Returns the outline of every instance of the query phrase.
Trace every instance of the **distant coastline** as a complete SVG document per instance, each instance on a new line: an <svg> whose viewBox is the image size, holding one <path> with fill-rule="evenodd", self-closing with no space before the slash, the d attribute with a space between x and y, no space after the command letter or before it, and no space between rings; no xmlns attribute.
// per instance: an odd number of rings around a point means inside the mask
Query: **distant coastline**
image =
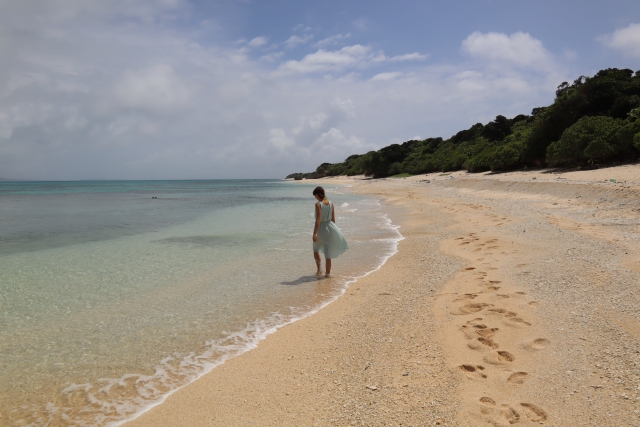
<svg viewBox="0 0 640 427"><path fill-rule="evenodd" d="M465 170L469 172L506 171L532 167L555 167L588 169L638 161L640 157L640 92L640 71L612 68L600 71L593 77L580 76L571 84L564 82L558 86L553 104L533 109L530 115L521 114L509 119L501 114L487 124L477 123L445 140L441 137L407 141L401 144L393 144L376 151L351 155L342 163L322 163L314 172L289 174L286 178L297 180L346 175L350 176L363 175L379 178L405 174L414 175L427 173Z"/></svg>

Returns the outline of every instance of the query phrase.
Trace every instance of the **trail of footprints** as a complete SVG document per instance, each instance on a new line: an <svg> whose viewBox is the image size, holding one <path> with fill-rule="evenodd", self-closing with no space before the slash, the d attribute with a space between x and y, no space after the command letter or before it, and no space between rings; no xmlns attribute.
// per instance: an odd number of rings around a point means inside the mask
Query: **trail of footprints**
<svg viewBox="0 0 640 427"><path fill-rule="evenodd" d="M468 349L482 352L482 360L493 369L484 365L474 364L463 364L458 367L471 381L486 381L490 375L505 375L504 387L520 387L526 384L530 373L512 369L517 357L508 349L502 348L499 339L501 326L525 328L532 325L517 313L500 307L500 302L508 299L527 297L525 292L516 292L512 294L499 293L501 280L487 280L488 274L473 267L465 268L473 277L477 292L459 295L452 300L454 307L452 314L473 317L461 326L460 330L466 338ZM514 405L497 402L489 396L483 396L479 398L480 412L493 425L509 425L524 421L539 422L547 420L548 414L540 407L527 401ZM460 237L455 240L462 240L459 245L464 246L471 245L473 252L494 250L500 248L497 239L482 240L473 233L466 237ZM546 338L538 338L520 345L524 349L530 351L541 351L551 343ZM531 306L538 305L534 300L526 303ZM501 217L494 222L505 221ZM523 267L527 264L520 264L515 267ZM484 261L484 257L477 260ZM490 251L485 255L491 255Z"/></svg>

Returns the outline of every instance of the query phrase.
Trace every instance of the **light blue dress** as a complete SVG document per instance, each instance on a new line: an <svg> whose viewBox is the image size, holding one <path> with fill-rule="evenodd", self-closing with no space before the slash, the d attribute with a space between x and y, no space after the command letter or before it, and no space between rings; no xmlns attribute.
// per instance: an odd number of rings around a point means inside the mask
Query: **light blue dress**
<svg viewBox="0 0 640 427"><path fill-rule="evenodd" d="M317 235L318 233L318 241L313 243L313 252L323 253L327 259L332 259L336 258L345 252L349 247L340 229L331 221L333 208L333 204L330 202L326 205L323 203L319 202L320 208L321 220ZM317 220L317 210L316 212L316 218Z"/></svg>

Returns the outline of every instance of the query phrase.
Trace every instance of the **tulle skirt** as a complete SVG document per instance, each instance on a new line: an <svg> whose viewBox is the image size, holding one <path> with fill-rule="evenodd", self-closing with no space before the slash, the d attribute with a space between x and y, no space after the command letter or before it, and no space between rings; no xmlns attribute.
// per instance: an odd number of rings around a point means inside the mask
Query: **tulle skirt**
<svg viewBox="0 0 640 427"><path fill-rule="evenodd" d="M327 259L332 259L336 258L345 252L349 247L340 229L331 221L322 221L318 230L318 241L313 243L313 252L323 253Z"/></svg>

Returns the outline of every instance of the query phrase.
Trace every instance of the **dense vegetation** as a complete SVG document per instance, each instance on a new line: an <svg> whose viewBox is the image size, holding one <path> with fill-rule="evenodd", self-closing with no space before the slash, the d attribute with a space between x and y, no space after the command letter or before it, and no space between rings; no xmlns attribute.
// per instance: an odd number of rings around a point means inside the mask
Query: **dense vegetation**
<svg viewBox="0 0 640 427"><path fill-rule="evenodd" d="M519 115L510 119L500 115L485 125L478 123L445 140L439 137L394 144L362 155L350 155L343 163L322 163L315 172L290 174L287 178L297 179L344 175L364 175L376 177L385 177L403 173L414 174L465 169L470 172L511 170L527 166L549 166L568 167L596 165L620 161L634 161L640 157L640 73L627 69L605 69L590 77L581 76L571 84L564 82L558 87L553 105L533 109L531 115Z"/></svg>

